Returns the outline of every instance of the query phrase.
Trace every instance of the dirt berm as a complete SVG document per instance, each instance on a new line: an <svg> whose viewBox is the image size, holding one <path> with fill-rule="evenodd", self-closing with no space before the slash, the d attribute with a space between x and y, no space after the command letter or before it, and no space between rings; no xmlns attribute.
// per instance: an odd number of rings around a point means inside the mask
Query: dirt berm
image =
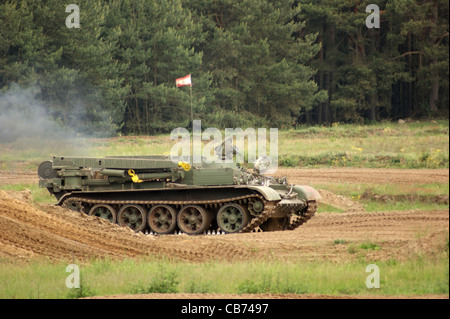
<svg viewBox="0 0 450 319"><path fill-rule="evenodd" d="M318 213L306 224L293 231L223 235L207 235L195 236L177 235L161 236L145 235L112 224L104 220L51 205L38 205L30 201L30 192L0 191L0 258L11 260L28 260L43 257L55 260L87 260L105 257L112 258L143 257L162 258L195 262L226 260L296 260L300 259L315 260L351 260L357 256L348 252L347 245L357 245L364 242L372 242L381 243L383 249L364 252L371 260L395 258L399 260L408 258L410 254L419 253L433 254L442 250L449 227L449 210L423 211L418 210L369 213L359 209L358 205L353 205L349 199L334 196L324 191L324 199L344 209L344 213ZM333 242L337 239L345 239L346 245L337 245Z"/></svg>
<svg viewBox="0 0 450 319"><path fill-rule="evenodd" d="M184 235L177 235L178 245L169 245L158 237L134 232L126 228L119 227L101 219L73 212L69 210L51 205L45 205L39 206L30 202L30 195L26 192L8 192L0 190L0 257L17 260L29 260L34 258L43 257L58 260L86 260L103 257L118 258L145 256L161 257L193 261L201 261L217 257L226 256L235 249L234 244L227 244L225 248L220 242L210 245L187 245L183 244L188 238Z"/></svg>

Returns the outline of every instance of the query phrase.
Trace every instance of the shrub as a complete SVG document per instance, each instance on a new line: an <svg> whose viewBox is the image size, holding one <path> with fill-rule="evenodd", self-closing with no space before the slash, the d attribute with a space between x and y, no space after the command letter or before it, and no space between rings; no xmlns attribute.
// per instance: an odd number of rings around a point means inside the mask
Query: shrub
<svg viewBox="0 0 450 319"><path fill-rule="evenodd" d="M178 293L178 282L176 278L177 276L175 272L171 272L165 273L162 270L156 277L152 279L150 283L146 284L141 283L137 285L132 288L132 294L140 294L161 293Z"/></svg>
<svg viewBox="0 0 450 319"><path fill-rule="evenodd" d="M370 242L366 242L368 243L362 243L360 246L361 249L370 250L380 250L381 248L378 244Z"/></svg>
<svg viewBox="0 0 450 319"><path fill-rule="evenodd" d="M345 244L347 243L346 240L341 239L337 239L335 240L334 241L334 245Z"/></svg>

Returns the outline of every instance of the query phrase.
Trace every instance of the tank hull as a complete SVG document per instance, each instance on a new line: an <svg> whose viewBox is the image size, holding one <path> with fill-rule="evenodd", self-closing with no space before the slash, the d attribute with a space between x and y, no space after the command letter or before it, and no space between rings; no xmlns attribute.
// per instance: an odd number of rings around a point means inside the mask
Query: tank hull
<svg viewBox="0 0 450 319"><path fill-rule="evenodd" d="M230 166L206 166L192 168L185 164L176 165L163 156L125 158L121 157L103 158L84 158L54 157L52 161L43 162L38 171L40 178L40 186L48 189L58 200L58 205L83 213L103 218L136 231L164 234L182 232L193 235L215 232L230 233L238 233L258 231L293 230L311 218L315 213L320 197L319 193L309 186L289 185L280 180L271 179Z"/></svg>

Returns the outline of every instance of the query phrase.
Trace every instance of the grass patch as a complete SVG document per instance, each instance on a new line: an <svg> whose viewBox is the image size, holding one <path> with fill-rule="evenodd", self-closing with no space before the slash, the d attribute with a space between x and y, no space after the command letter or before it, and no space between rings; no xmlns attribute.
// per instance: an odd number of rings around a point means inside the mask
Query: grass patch
<svg viewBox="0 0 450 319"><path fill-rule="evenodd" d="M405 210L421 209L422 210L432 210L449 209L449 183L434 183L426 184L404 185L400 187L395 184L378 184L356 183L328 183L326 184L312 184L311 186L317 189L325 189L337 195L342 195L361 203L367 211L382 211ZM331 211L338 212L340 211L325 204L319 205L319 212Z"/></svg>
<svg viewBox="0 0 450 319"><path fill-rule="evenodd" d="M404 125L387 122L364 126L334 123L331 127L300 127L286 131L279 131L279 151L280 157L279 162L281 166L292 167L314 167L329 166L338 167L429 168L448 168L449 152L448 135L449 129L448 122L444 121L433 122L411 123Z"/></svg>
<svg viewBox="0 0 450 319"><path fill-rule="evenodd" d="M140 294L161 293L178 293L178 282L176 273L171 271L167 272L161 269L158 275L151 280L150 283L139 283L134 286L131 290L131 294Z"/></svg>
<svg viewBox="0 0 450 319"><path fill-rule="evenodd" d="M366 250L380 250L381 248L378 244L371 242L365 242L359 245L360 248Z"/></svg>
<svg viewBox="0 0 450 319"><path fill-rule="evenodd" d="M69 289L64 284L68 275L65 271L67 264L44 261L20 265L0 262L0 298L75 298L84 296L138 293L232 293L236 294L249 293L269 293L326 294L401 295L448 294L448 258L448 253L447 258L437 259L420 258L403 261L377 262L381 275L381 289L368 289L365 285L365 280L368 275L365 271L367 265L373 263L360 260L355 262L310 262L304 261L296 263L279 261L273 262L212 262L196 264L183 262L170 262L148 260L124 260L120 261L98 260L80 266L83 290ZM374 244L361 249L376 249L380 246Z"/></svg>
<svg viewBox="0 0 450 319"><path fill-rule="evenodd" d="M385 203L373 201L364 201L363 204L365 210L369 212L384 211L392 211L415 210L415 209L422 210L434 210L449 209L449 204L434 203L412 202L405 202L403 201L399 202L395 202Z"/></svg>
<svg viewBox="0 0 450 319"><path fill-rule="evenodd" d="M317 211L318 213L327 212L331 212L342 213L344 210L341 209L324 203L320 203L320 204Z"/></svg>
<svg viewBox="0 0 450 319"><path fill-rule="evenodd" d="M37 203L48 204L54 204L56 203L56 199L52 196L50 194L47 189L44 188L40 188L38 184L26 184L22 183L18 184L1 185L0 190L5 190L22 191L29 190L31 191L32 201Z"/></svg>
<svg viewBox="0 0 450 319"><path fill-rule="evenodd" d="M399 195L434 196L440 196L449 195L449 183L410 184L412 185L404 184L400 187L396 184L380 184L358 183L350 183L346 182L342 183L336 183L330 182L325 184L314 184L310 185L318 189L326 189L336 194L351 197L356 200L359 195L361 197L364 193L369 192L382 196L385 195L390 195L394 196Z"/></svg>
<svg viewBox="0 0 450 319"><path fill-rule="evenodd" d="M367 211L392 210L403 210L418 209L427 210L448 209L449 205L449 194L433 195L428 193L424 194L421 194L417 192L406 194L403 190L403 194L377 194L373 192L371 188L368 188L362 195L358 195L358 199L360 199ZM448 192L447 188L444 192Z"/></svg>
<svg viewBox="0 0 450 319"><path fill-rule="evenodd" d="M76 299L89 297L94 296L97 294L95 291L84 283L81 276L80 281L80 287L78 288L68 289L68 291L65 297L63 298L68 299Z"/></svg>
<svg viewBox="0 0 450 319"><path fill-rule="evenodd" d="M449 126L448 121L429 121L417 123L408 123L404 125L388 122L362 126L358 125L335 123L331 126L299 127L287 130L279 129L278 140L279 167L356 167L411 168L449 168ZM54 155L103 157L113 155L150 155L154 154L169 155L172 147L177 141L171 141L169 133L155 136L138 136L107 138L75 138L69 141L55 140L19 139L13 143L5 144L0 144L0 169L10 169L17 160L32 162L35 166Z"/></svg>

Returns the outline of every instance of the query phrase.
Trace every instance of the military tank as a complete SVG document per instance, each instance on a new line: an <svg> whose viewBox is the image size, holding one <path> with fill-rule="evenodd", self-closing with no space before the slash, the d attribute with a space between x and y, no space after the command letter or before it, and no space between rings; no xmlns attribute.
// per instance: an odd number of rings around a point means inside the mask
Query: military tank
<svg viewBox="0 0 450 319"><path fill-rule="evenodd" d="M288 184L286 177L277 178L261 174L264 160L259 159L251 170L233 162L229 164L225 161L213 162L202 159L201 164L192 164L166 156L110 156L101 158L54 156L51 160L41 163L38 169L39 186L47 189L58 200L57 204L75 211L102 218L138 232L161 234L185 233L191 235L210 233L241 233L259 231L293 230L309 220L315 213L321 197L317 191L309 186Z"/></svg>

